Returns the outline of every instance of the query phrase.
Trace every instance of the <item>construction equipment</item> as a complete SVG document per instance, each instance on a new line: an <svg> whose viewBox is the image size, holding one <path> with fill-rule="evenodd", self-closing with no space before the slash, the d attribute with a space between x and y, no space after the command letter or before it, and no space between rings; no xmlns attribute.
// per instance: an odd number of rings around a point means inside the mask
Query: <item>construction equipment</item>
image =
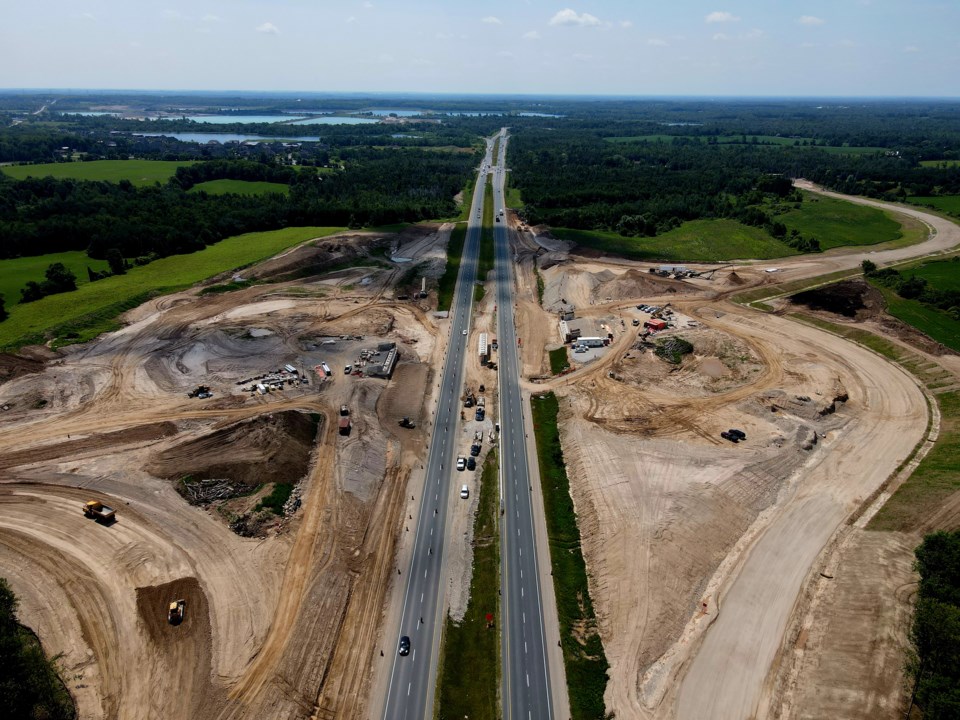
<svg viewBox="0 0 960 720"><path fill-rule="evenodd" d="M405 416L398 423L401 427L411 429L415 428L415 424L410 420L410 418Z"/></svg>
<svg viewBox="0 0 960 720"><path fill-rule="evenodd" d="M342 405L340 406L340 410L339 412L341 417L344 417L349 415L350 413L349 409L347 405Z"/></svg>
<svg viewBox="0 0 960 720"><path fill-rule="evenodd" d="M83 508L84 516L94 519L99 522L108 523L115 520L115 511L111 508L96 500L92 500L86 502Z"/></svg>
<svg viewBox="0 0 960 720"><path fill-rule="evenodd" d="M196 398L203 399L208 398L212 396L209 386L198 385L196 389L188 392L188 398Z"/></svg>
<svg viewBox="0 0 960 720"><path fill-rule="evenodd" d="M170 602L168 608L168 623L172 625L178 625L183 622L186 602L183 598Z"/></svg>

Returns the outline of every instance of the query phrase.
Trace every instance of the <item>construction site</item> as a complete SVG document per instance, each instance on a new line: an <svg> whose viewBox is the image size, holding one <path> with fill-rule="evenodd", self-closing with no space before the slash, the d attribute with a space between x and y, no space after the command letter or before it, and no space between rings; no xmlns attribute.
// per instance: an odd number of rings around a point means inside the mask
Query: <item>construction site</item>
<svg viewBox="0 0 960 720"><path fill-rule="evenodd" d="M243 272L259 282L230 293L202 294L199 288L159 297L125 314L122 330L56 351L37 346L3 362L0 389L0 570L21 600L21 618L59 660L81 718L367 718L379 709L395 641L389 621L398 611L437 391L451 324L435 307L452 224L411 226L398 234L352 232L311 241ZM764 314L731 301L743 289L856 267L864 255L849 251L779 260L774 278L769 263L670 266L576 255L574 248L508 213L516 277L516 318L524 393L555 392L561 400L561 437L601 638L610 666L605 708L617 718L893 717L902 699L908 608L899 588L911 582L911 539L849 530L927 433L927 400L912 377L874 352L777 312ZM471 567L470 530L476 505L476 466L497 442L497 348L492 292L474 308L461 405L456 486L469 492L452 497L446 606L455 619L465 612ZM939 217L912 211L937 230L924 244L887 251L909 257L960 245L960 228ZM568 345L571 371L552 376L547 349ZM814 581L829 560L844 579L824 589ZM830 677L830 704L814 691ZM864 672L860 658L870 653L876 672ZM832 557L843 531L846 551ZM848 611L857 593L862 614ZM868 571L882 557L883 573ZM943 366L960 374L952 357Z"/></svg>

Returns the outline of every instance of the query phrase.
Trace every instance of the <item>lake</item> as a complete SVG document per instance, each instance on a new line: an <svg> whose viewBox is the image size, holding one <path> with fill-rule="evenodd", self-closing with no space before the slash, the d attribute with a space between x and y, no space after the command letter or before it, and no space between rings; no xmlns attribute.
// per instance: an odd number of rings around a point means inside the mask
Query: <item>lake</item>
<svg viewBox="0 0 960 720"><path fill-rule="evenodd" d="M169 137L184 142L206 143L212 141L216 141L220 143L253 141L282 142L318 142L320 138L316 136L302 137L274 137L212 132L208 133L190 132L168 132L166 133L136 133L134 137Z"/></svg>

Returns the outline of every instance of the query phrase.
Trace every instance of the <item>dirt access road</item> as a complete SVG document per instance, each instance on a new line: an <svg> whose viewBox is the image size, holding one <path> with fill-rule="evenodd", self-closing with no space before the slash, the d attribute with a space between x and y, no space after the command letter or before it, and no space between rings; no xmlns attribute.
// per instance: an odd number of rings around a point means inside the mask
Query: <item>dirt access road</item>
<svg viewBox="0 0 960 720"><path fill-rule="evenodd" d="M677 312L700 323L695 329L670 331L695 341L695 356L668 372L627 333L617 338L607 356L566 376L531 386L554 389L561 397L562 438L601 634L611 669L605 704L618 716L648 718L769 717L770 691L785 633L811 567L841 525L913 449L925 426L926 404L913 379L880 357L833 335L721 301L720 297L752 287L855 268L866 258L882 263L944 251L960 243L960 230L950 222L915 209L880 204L885 209L908 214L935 230L927 241L908 247L865 252L862 248L737 266L738 279L689 282L689 293L613 281L629 277L631 263L550 258L561 265L541 270L550 289L554 277L564 279L563 298L577 297L577 317L632 317L636 302L671 303ZM744 427L749 439L735 448L718 437L720 429ZM552 316L535 308L521 322L555 326ZM525 367L543 367L543 357L531 346ZM520 325L525 336L537 329Z"/></svg>

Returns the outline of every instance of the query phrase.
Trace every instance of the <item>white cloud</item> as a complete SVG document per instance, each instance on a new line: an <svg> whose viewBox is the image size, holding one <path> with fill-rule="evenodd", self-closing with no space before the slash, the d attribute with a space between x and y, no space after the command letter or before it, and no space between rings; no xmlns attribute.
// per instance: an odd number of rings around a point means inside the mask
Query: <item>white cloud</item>
<svg viewBox="0 0 960 720"><path fill-rule="evenodd" d="M219 16L212 14L206 14L201 19L202 22L211 23L221 22L221 18Z"/></svg>
<svg viewBox="0 0 960 720"><path fill-rule="evenodd" d="M532 30L527 32L522 35L522 39L531 40L540 40L541 36L538 31Z"/></svg>
<svg viewBox="0 0 960 720"><path fill-rule="evenodd" d="M280 31L278 27L271 22L266 22L255 28L257 32L267 34L272 34L279 35Z"/></svg>
<svg viewBox="0 0 960 720"><path fill-rule="evenodd" d="M350 16L345 19L345 23L351 24L349 23L353 23L356 21L356 17L354 16Z"/></svg>
<svg viewBox="0 0 960 720"><path fill-rule="evenodd" d="M666 47L670 44L668 42L660 38L650 38L646 41L648 45L658 47Z"/></svg>
<svg viewBox="0 0 960 720"><path fill-rule="evenodd" d="M497 52L497 56L503 58L513 58L515 57L513 53L509 51L505 50L502 50Z"/></svg>
<svg viewBox="0 0 960 720"><path fill-rule="evenodd" d="M810 42L804 42L799 45L800 48L802 48L806 49L815 47L815 44Z"/></svg>
<svg viewBox="0 0 960 720"><path fill-rule="evenodd" d="M586 61L591 60L593 56L589 54L579 53L575 53L573 56L574 59L582 61Z"/></svg>
<svg viewBox="0 0 960 720"><path fill-rule="evenodd" d="M825 24L824 20L818 17L809 15L803 15L796 21L800 24L807 26L819 26Z"/></svg>
<svg viewBox="0 0 960 720"><path fill-rule="evenodd" d="M722 32L714 34L712 39L715 41L726 41L730 39L730 37Z"/></svg>
<svg viewBox="0 0 960 720"><path fill-rule="evenodd" d="M362 2L362 6L366 9L372 9L373 7L373 3L368 1Z"/></svg>
<svg viewBox="0 0 960 720"><path fill-rule="evenodd" d="M909 45L904 47L903 51L906 53L916 53L920 52L920 50L917 46L911 45Z"/></svg>
<svg viewBox="0 0 960 720"><path fill-rule="evenodd" d="M572 9L567 8L558 12L550 19L549 24L553 26L560 25L577 25L585 27L590 26L597 26L602 24L598 18L588 13L579 14Z"/></svg>
<svg viewBox="0 0 960 720"><path fill-rule="evenodd" d="M85 12L81 14L81 17L86 20L92 21L96 21L96 16L93 14L89 12Z"/></svg>
<svg viewBox="0 0 960 720"><path fill-rule="evenodd" d="M438 40L448 40L452 39L456 36L451 33L440 32L435 35Z"/></svg>
<svg viewBox="0 0 960 720"><path fill-rule="evenodd" d="M745 39L756 39L764 36L765 34L763 30L758 28L753 28L742 36L744 40Z"/></svg>
<svg viewBox="0 0 960 720"><path fill-rule="evenodd" d="M487 16L482 19L483 23L490 24L503 25L502 21L498 18L494 16Z"/></svg>
<svg viewBox="0 0 960 720"><path fill-rule="evenodd" d="M740 18L727 11L714 11L705 16L705 22L710 23L718 23L735 22L740 20Z"/></svg>
<svg viewBox="0 0 960 720"><path fill-rule="evenodd" d="M633 22L629 20L623 20L619 22L621 28L630 28L633 26Z"/></svg>

